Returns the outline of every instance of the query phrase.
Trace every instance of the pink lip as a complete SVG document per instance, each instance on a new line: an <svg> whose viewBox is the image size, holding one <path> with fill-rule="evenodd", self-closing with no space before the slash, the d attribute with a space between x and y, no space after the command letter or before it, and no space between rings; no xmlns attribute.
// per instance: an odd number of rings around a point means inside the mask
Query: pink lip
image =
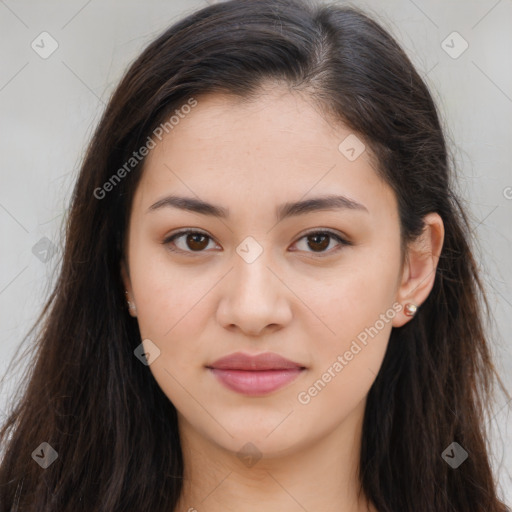
<svg viewBox="0 0 512 512"><path fill-rule="evenodd" d="M234 391L248 395L263 395L279 389L296 378L306 367L273 353L265 353L253 356L237 352L216 361L207 367L225 386Z"/></svg>

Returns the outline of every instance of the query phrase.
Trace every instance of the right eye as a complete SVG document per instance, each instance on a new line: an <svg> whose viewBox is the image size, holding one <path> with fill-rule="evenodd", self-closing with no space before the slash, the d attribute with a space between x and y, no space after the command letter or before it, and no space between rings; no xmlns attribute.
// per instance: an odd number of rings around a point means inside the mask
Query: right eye
<svg viewBox="0 0 512 512"><path fill-rule="evenodd" d="M186 253L188 254L196 252L204 252L204 250L208 245L208 240L213 240L210 236L202 232L196 230L186 229L173 234L165 239L162 243L168 247L168 249L174 252ZM177 240L181 240L181 248L176 242Z"/></svg>

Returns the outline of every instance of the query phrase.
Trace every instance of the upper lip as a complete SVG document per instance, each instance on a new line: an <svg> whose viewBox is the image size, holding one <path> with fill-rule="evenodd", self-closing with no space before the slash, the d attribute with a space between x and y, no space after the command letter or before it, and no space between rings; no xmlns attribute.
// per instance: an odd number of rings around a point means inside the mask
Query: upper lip
<svg viewBox="0 0 512 512"><path fill-rule="evenodd" d="M275 370L286 369L305 368L303 365L287 359L277 354L268 352L256 355L250 355L240 352L236 352L219 359L207 366L208 368L212 368L226 370L241 370L252 371Z"/></svg>

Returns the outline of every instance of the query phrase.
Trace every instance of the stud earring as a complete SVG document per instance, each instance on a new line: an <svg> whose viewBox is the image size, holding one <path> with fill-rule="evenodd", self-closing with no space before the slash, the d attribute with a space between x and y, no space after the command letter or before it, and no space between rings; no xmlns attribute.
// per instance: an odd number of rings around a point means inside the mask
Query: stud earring
<svg viewBox="0 0 512 512"><path fill-rule="evenodd" d="M129 309L133 311L134 312L136 311L136 307L134 303L133 303L129 300L128 299L128 291L125 291L125 294L127 298L127 302Z"/></svg>
<svg viewBox="0 0 512 512"><path fill-rule="evenodd" d="M415 304L411 303L407 303L404 308L404 313L408 316L413 317L415 314L417 310L417 306Z"/></svg>

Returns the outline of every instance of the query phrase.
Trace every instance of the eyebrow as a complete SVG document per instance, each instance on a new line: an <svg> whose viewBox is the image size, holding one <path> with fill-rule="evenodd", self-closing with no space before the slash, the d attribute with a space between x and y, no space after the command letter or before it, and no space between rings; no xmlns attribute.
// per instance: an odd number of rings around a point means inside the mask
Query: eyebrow
<svg viewBox="0 0 512 512"><path fill-rule="evenodd" d="M279 222L286 218L299 215L320 211L347 209L365 212L369 213L368 209L362 204L345 196L335 195L329 195L296 202L288 202L281 205L276 209L276 220ZM198 198L169 195L159 200L148 208L147 213L158 210L165 207L172 207L201 214L223 219L227 219L230 214L229 210L221 206L212 204L199 199Z"/></svg>

